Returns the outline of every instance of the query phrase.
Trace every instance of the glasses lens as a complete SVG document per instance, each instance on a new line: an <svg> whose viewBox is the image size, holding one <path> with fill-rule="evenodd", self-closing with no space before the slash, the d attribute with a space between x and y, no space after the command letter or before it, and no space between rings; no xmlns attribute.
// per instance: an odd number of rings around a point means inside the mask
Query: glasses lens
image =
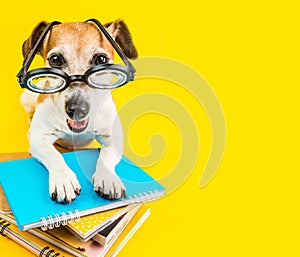
<svg viewBox="0 0 300 257"><path fill-rule="evenodd" d="M125 84L127 81L127 74L123 71L112 69L104 69L106 70L97 71L93 73L88 77L88 81L89 85L90 85L97 88L105 89L109 89L118 87Z"/></svg>
<svg viewBox="0 0 300 257"><path fill-rule="evenodd" d="M66 83L65 79L57 75L51 74L41 74L30 77L28 80L27 83L28 88L36 92L43 93L52 93L60 91L61 89L65 87Z"/></svg>

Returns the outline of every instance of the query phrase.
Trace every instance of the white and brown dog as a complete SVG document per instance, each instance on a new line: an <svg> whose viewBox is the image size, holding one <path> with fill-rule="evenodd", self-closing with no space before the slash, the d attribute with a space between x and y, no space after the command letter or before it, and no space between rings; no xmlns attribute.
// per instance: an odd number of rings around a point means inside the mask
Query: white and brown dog
<svg viewBox="0 0 300 257"><path fill-rule="evenodd" d="M122 129L113 99L109 90L103 90L90 87L83 82L76 81L71 83L64 91L51 94L40 94L25 90L21 97L21 103L28 114L30 121L29 137L30 149L32 156L41 162L49 170L49 192L52 199L61 203L71 203L80 193L81 187L74 172L68 167L60 153L54 146L55 142L64 147L71 148L81 147L96 139L102 146L93 177L94 190L101 196L110 199L116 199L125 196L125 188L122 182L115 172L115 167L120 160L123 149L123 136ZM52 27L38 52L44 59L45 67L54 67L62 70L69 75L82 74L92 67L100 64L113 63L114 55L114 49L95 24L86 22L75 22L73 23L63 23ZM117 20L104 26L119 45L127 57L133 59L137 57L137 52L132 42L128 28L122 20ZM30 36L23 44L23 55L25 60L30 51L47 24L46 22L41 22L35 28Z"/></svg>

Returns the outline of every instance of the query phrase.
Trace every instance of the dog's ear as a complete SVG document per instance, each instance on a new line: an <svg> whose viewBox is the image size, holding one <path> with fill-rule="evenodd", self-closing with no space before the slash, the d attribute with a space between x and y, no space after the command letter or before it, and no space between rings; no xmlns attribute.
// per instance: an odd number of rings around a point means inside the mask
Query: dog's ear
<svg viewBox="0 0 300 257"><path fill-rule="evenodd" d="M127 26L124 22L124 21L120 19L116 20L116 21L108 23L104 25L108 30L112 36L119 45L127 57L131 59L135 59L139 56L138 55L137 51L133 43L131 35Z"/></svg>
<svg viewBox="0 0 300 257"><path fill-rule="evenodd" d="M22 47L22 51L24 59L26 59L30 53L33 47L37 41L43 31L46 27L47 26L47 22L43 21L36 25L36 26L33 30L30 36L27 40L25 40ZM42 55L42 48L38 49L38 54Z"/></svg>

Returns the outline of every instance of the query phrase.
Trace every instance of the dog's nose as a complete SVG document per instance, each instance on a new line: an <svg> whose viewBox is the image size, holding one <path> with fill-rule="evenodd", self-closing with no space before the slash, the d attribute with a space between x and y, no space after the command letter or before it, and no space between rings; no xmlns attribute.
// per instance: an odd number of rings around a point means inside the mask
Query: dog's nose
<svg viewBox="0 0 300 257"><path fill-rule="evenodd" d="M73 120L81 120L85 118L89 112L89 108L90 108L88 103L84 101L73 101L71 100L67 102L65 107L67 115Z"/></svg>

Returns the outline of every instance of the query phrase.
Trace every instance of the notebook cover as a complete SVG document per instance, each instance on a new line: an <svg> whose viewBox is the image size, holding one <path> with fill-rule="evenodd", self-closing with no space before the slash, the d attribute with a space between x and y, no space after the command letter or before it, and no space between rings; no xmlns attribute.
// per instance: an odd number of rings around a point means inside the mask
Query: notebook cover
<svg viewBox="0 0 300 257"><path fill-rule="evenodd" d="M104 246L97 244L92 244L92 239L90 243L85 242L85 251L82 252L67 244L63 241L49 234L52 230L44 232L39 229L28 230L30 232L19 232L23 234L27 234L32 233L39 241L43 240L48 243L45 245L55 246L60 248L67 252L72 254L72 256L83 256L90 257L95 256L100 257L105 255L108 256L115 256L129 240L139 227L140 227L150 214L150 209L148 205L142 205L140 209L139 206L135 207L139 209L132 219L125 225L125 229L122 231L118 231L122 234L116 234L113 240L111 240L111 243L106 246ZM15 220L10 217L6 218L12 223L15 223ZM3 219L7 215L0 215ZM63 228L66 233L69 232ZM18 231L17 227L15 231ZM73 239L74 242L77 239Z"/></svg>
<svg viewBox="0 0 300 257"><path fill-rule="evenodd" d="M83 217L78 221L73 221L75 222L70 223L66 226L72 233L81 238L81 240L85 241L89 239L99 231L103 229L121 216L129 211L132 207L131 205L127 207L122 207L102 212L90 215Z"/></svg>
<svg viewBox="0 0 300 257"><path fill-rule="evenodd" d="M48 189L48 171L38 162L34 158L29 158L20 160L0 162L0 182L4 192L21 231L36 227L41 226L41 217L48 218L49 214L53 220L55 214L74 212L76 209L83 216L110 209L123 206L132 203L163 195L164 187L157 182L150 176L140 168L123 156L116 168L116 172L120 177L126 188L128 198L117 200L109 200L99 197L94 191L91 179L94 172L99 154L99 149L93 149L89 150L82 150L63 154L64 159L68 165L76 174L82 188L81 193L71 204L60 204L55 202L50 199Z"/></svg>
<svg viewBox="0 0 300 257"><path fill-rule="evenodd" d="M81 251L85 251L92 243L92 240L89 240L84 242L80 240L75 236L67 229L64 227L58 227L60 228L56 228L43 232L42 230L38 229L33 229L46 236L52 236L58 240L59 241L63 242L71 248L78 249ZM28 230L31 231L33 230Z"/></svg>
<svg viewBox="0 0 300 257"><path fill-rule="evenodd" d="M67 252L73 256L89 257L84 254L84 250L92 244L92 240L86 242L82 242L74 237L68 230L63 227L53 229L45 232L37 228L26 231L20 232L17 226L16 220L14 219L13 215L7 214L0 214L0 220L6 220L7 222L16 226L16 231L19 231L20 234L28 234L46 242L50 245L52 245ZM64 240L61 239L61 234Z"/></svg>
<svg viewBox="0 0 300 257"><path fill-rule="evenodd" d="M119 234L125 229L128 224L136 214L141 207L141 203L137 205L131 210L127 213L118 219L109 226L104 229L98 233L94 238L93 236L93 240L105 246L110 244L115 241Z"/></svg>
<svg viewBox="0 0 300 257"><path fill-rule="evenodd" d="M79 254L81 253L77 252L72 254L69 254L63 250L27 232L20 232L16 226L8 222L6 222L2 219L0 219L0 227L1 233L0 237L3 236L7 236L13 240L20 245L24 247L33 253L37 256L41 256L41 254L45 254L42 256L53 256L57 254L56 256L62 256L69 257L74 256L73 254L76 254L78 256L85 256Z"/></svg>
<svg viewBox="0 0 300 257"><path fill-rule="evenodd" d="M90 257L102 257L106 256L106 254L111 248L114 244L117 239L124 230L129 224L133 218L139 210L141 206L142 205L138 205L127 213L123 218L121 222L122 222L122 226L118 227L113 235L107 243L108 244L102 245L95 241L85 250L85 253Z"/></svg>
<svg viewBox="0 0 300 257"><path fill-rule="evenodd" d="M142 205L142 206L133 218L128 224L122 232L116 239L113 245L106 254L106 256L110 256L111 257L116 256L127 243L130 239L142 225L147 219L150 216L151 212L149 205L145 204L147 205Z"/></svg>

